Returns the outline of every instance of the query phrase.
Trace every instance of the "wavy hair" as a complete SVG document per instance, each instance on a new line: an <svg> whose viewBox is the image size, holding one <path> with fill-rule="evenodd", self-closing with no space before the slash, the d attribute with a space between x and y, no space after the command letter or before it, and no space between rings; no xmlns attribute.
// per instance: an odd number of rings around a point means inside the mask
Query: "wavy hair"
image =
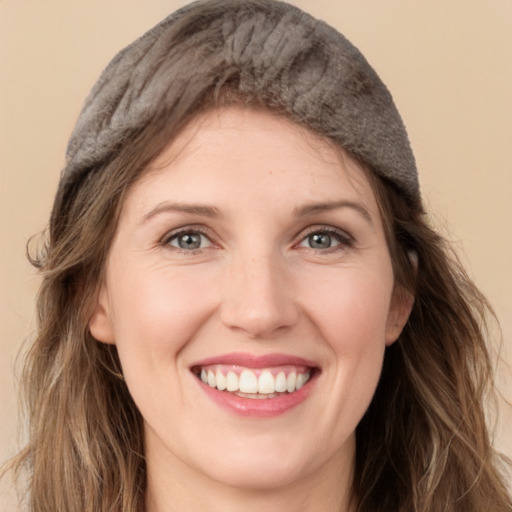
<svg viewBox="0 0 512 512"><path fill-rule="evenodd" d="M493 367L487 340L489 323L495 321L493 310L486 299L469 278L452 247L432 226L428 216L420 204L411 206L395 187L367 171L380 208L394 270L395 286L414 295L415 301L408 321L397 342L386 349L382 375L372 402L356 430L356 465L355 488L360 512L385 511L443 512L512 511L512 504L504 478L505 459L495 452L490 439L484 405L493 402Z"/></svg>
<svg viewBox="0 0 512 512"><path fill-rule="evenodd" d="M9 465L26 488L29 512L143 512L146 486L143 421L125 385L115 346L97 342L89 333L88 324L104 271L105 261L115 233L125 195L147 167L191 119L203 110L233 105L267 110L320 132L319 127L285 109L279 88L259 85L251 90L240 90L241 69L218 69L216 80L204 81L189 108L170 111L164 107L143 125L126 132L116 143L116 151L89 169L87 175L55 203L43 249L31 259L43 277L37 303L38 333L27 355L21 383L28 423L28 444ZM413 200L362 161L381 209L397 287L415 295L415 301L410 318L398 342L386 349L382 375L375 395L356 432L356 462L353 491L359 512L511 512L512 505L488 432L483 405L493 387L491 362L486 342L486 319L493 317L489 304L469 279L447 242L432 228L420 200ZM314 49L305 48L301 66L317 66Z"/></svg>

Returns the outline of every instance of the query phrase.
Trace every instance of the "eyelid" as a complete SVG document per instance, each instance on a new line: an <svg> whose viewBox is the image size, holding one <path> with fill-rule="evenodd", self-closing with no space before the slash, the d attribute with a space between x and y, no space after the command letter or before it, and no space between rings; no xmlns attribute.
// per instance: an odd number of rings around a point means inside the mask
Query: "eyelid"
<svg viewBox="0 0 512 512"><path fill-rule="evenodd" d="M297 247L309 236L316 233L322 233L335 236L339 243L339 245L324 249L318 249L310 248L311 250L316 251L326 252L338 250L340 246L345 248L353 246L355 242L354 237L344 229L338 228L331 225L314 225L302 230L297 237L298 239L293 246Z"/></svg>
<svg viewBox="0 0 512 512"><path fill-rule="evenodd" d="M334 234L338 236L344 240L348 242L354 242L354 237L347 231L343 229L329 225L321 225L317 225L311 226L302 231L298 236L300 239L300 241L312 234L317 233L321 233Z"/></svg>
<svg viewBox="0 0 512 512"><path fill-rule="evenodd" d="M180 235L188 233L197 233L206 237L210 241L212 245L218 245L215 241L215 237L212 231L208 228L204 226L200 225L185 225L175 228L170 231L166 232L160 240L160 244L164 246L170 245L170 241Z"/></svg>

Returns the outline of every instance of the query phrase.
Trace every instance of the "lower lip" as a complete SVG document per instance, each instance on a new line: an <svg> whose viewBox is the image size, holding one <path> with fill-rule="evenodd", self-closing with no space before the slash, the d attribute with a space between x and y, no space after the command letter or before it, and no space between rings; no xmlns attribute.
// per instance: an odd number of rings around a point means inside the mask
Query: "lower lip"
<svg viewBox="0 0 512 512"><path fill-rule="evenodd" d="M216 403L223 408L238 415L252 417L258 417L262 418L278 416L299 405L305 401L313 389L318 374L315 372L308 382L300 389L294 392L267 399L253 399L238 396L229 392L219 390L203 383L200 379L196 379L202 390Z"/></svg>

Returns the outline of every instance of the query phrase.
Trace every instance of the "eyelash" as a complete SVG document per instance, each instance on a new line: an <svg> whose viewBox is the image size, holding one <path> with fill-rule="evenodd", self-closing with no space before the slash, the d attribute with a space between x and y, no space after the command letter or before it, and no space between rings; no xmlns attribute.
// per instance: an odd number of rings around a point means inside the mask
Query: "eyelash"
<svg viewBox="0 0 512 512"><path fill-rule="evenodd" d="M215 246L211 232L199 226L189 226L171 232L165 235L160 244L164 247L171 247L175 250L183 254L190 255L194 255L202 253L204 248L199 248L191 250L173 246L171 244L172 241L186 235L199 235L206 238L210 242L212 246Z"/></svg>
<svg viewBox="0 0 512 512"><path fill-rule="evenodd" d="M354 245L354 241L353 237L344 231L330 226L313 226L307 230L305 234L301 234L301 239L297 245L304 243L307 239L313 235L327 235L330 237L335 239L338 243L337 245L323 249L316 249L312 247L306 247L306 248L314 251L318 250L323 254L327 253L328 254L352 247Z"/></svg>
<svg viewBox="0 0 512 512"><path fill-rule="evenodd" d="M328 226L313 226L304 233L301 233L301 237L298 243L294 244L294 247L300 246L303 243L310 237L314 235L327 235L335 239L339 245L322 249L316 249L313 247L305 247L311 250L329 254L340 250L352 247L354 243L353 237L344 231ZM216 245L210 231L199 226L189 226L171 232L165 235L159 244L164 247L171 247L175 250L183 254L192 255L199 254L203 252L204 247L193 249L186 249L170 245L172 241L186 235L199 235L206 238L212 246Z"/></svg>

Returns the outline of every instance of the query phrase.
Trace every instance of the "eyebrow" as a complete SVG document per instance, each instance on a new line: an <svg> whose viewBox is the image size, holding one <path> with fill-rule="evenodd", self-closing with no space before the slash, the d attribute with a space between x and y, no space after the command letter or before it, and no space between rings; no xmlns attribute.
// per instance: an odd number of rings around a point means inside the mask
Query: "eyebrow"
<svg viewBox="0 0 512 512"><path fill-rule="evenodd" d="M222 216L219 209L213 206L196 204L162 202L143 216L139 223L143 224L159 214L172 212L192 214L209 218L218 218ZM355 210L372 226L373 222L369 212L365 207L356 202L345 200L336 201L310 204L294 209L294 215L300 217L343 208L351 208Z"/></svg>
<svg viewBox="0 0 512 512"><path fill-rule="evenodd" d="M371 225L373 225L373 220L368 210L361 204L353 201L345 200L338 201L326 202L306 205L294 210L295 215L299 217L344 208L350 208L355 210Z"/></svg>
<svg viewBox="0 0 512 512"><path fill-rule="evenodd" d="M152 218L163 213L174 212L191 214L211 218L216 218L221 217L219 209L215 207L206 205L192 204L178 203L162 202L143 216L139 223L144 224Z"/></svg>

